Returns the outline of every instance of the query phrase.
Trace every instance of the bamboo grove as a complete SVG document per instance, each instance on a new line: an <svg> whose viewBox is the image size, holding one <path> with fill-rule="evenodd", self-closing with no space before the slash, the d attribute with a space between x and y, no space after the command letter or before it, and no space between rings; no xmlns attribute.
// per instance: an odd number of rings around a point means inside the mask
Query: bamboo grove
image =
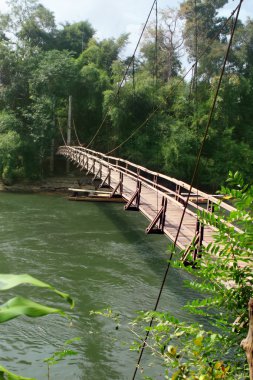
<svg viewBox="0 0 253 380"><path fill-rule="evenodd" d="M202 140L207 119L234 18L227 22L220 12L227 0L183 1L178 10L168 8L158 11L157 23L151 20L147 27L139 50L134 58L124 82L119 91L119 84L131 58L125 53L129 36L126 34L116 38L98 40L94 29L88 21L56 25L54 14L35 0L10 0L8 13L0 13L0 170L3 180L11 182L16 179L29 178L35 179L49 174L49 161L50 151L63 144L60 131L66 131L69 94L73 100L73 125L76 131L72 143L77 145L79 140L85 147L92 141L91 147L107 154L124 141L143 123L142 128L113 154L186 181L190 179L197 151ZM251 179L253 156L252 102L253 98L253 20L239 21L208 138L202 157L198 178L199 186L214 191L223 183L229 170L240 170L247 180ZM191 74L184 78L185 72L197 59L198 65L193 66ZM99 133L93 138L106 114L106 119ZM154 115L145 122L152 111Z"/></svg>

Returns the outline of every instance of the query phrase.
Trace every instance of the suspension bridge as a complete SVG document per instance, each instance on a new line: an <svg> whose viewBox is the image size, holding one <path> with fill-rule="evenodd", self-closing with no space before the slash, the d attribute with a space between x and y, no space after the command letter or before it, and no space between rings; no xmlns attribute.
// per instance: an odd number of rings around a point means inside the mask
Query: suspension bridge
<svg viewBox="0 0 253 380"><path fill-rule="evenodd" d="M201 191L184 182L160 173L152 171L144 167L123 159L112 156L110 154L129 141L153 116L160 109L159 105L150 114L143 123L133 131L128 138L106 155L89 148L100 131L109 113L109 109L87 148L81 146L70 146L71 116L69 111L68 135L67 144L58 148L58 154L62 155L80 167L80 170L93 175L93 180L99 179L101 188L105 186L111 188L110 197L122 197L125 201L125 210L140 211L148 220L146 234L156 233L165 234L183 253L181 258L185 263L194 264L197 257L201 256L202 247L214 241L215 227L202 224L199 219L199 212L203 211L212 214L216 217L216 210L215 205L219 205L219 215L225 215L236 209L214 196ZM235 30L241 6L243 0L240 0L239 4L226 21L221 30L225 27L230 19L235 16L218 83L215 92L204 135L197 157L192 179L193 183L199 168L200 158L206 141L213 116L219 92ZM117 91L116 99L125 80L130 66L134 64L135 53L153 9L156 11L156 44L158 39L157 30L157 0L154 0L152 6L136 48ZM174 250L171 250L170 258L167 265L154 309L157 310L162 292L165 284ZM148 328L140 350L139 356L132 380L136 377L149 334ZM198 54L197 45L198 41L197 28L196 24L195 42L196 46L196 61L182 79L192 70L196 73L199 59L205 52ZM232 226L238 233L244 233L234 225ZM152 317L148 326L152 327L154 318ZM191 253L193 258L189 259Z"/></svg>
<svg viewBox="0 0 253 380"><path fill-rule="evenodd" d="M216 228L209 226L204 226L199 222L198 215L198 211L204 210L209 213L214 213L215 205L219 205L220 212L228 213L236 209L221 201L217 197L208 194L190 186L189 184L170 177L147 169L126 160L115 157L109 156L99 152L78 146L61 146L58 150L58 154L63 155L79 167L81 171L86 171L86 174L92 174L93 180L100 179L100 187L107 187L111 188L110 197L122 197L126 202L124 209L129 210L139 211L148 219L149 223L146 229L146 234L157 233L165 234L169 239L173 241L177 238L177 247L187 253L193 243L195 247L195 256L199 253L202 247L213 241L213 236ZM181 222L183 211L184 213L183 222L179 232L179 226Z"/></svg>

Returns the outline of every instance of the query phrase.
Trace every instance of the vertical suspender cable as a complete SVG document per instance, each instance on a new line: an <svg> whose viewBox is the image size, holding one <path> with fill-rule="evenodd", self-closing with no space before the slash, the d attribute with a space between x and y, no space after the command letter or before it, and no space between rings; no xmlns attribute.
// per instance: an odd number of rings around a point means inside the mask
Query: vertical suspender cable
<svg viewBox="0 0 253 380"><path fill-rule="evenodd" d="M76 128L74 118L73 121L73 125L74 131L77 141L79 145L80 147L81 145L80 140L79 140Z"/></svg>
<svg viewBox="0 0 253 380"><path fill-rule="evenodd" d="M154 96L156 95L157 88L158 70L158 1L156 0L155 5L155 52L154 61L153 80L154 84L153 99L153 112L155 109L155 100ZM158 187L157 189L157 214L158 212ZM157 152L157 166L158 164L158 150Z"/></svg>
<svg viewBox="0 0 253 380"><path fill-rule="evenodd" d="M135 58L133 59L132 68L132 72L133 86L133 91L135 94Z"/></svg>
<svg viewBox="0 0 253 380"><path fill-rule="evenodd" d="M58 123L58 127L63 141L64 145L67 146L66 140L65 140L62 129L60 125L59 119L57 119Z"/></svg>
<svg viewBox="0 0 253 380"><path fill-rule="evenodd" d="M195 33L195 58L194 75L193 79L194 87L194 111L195 115L196 131L196 137L197 141L196 148L196 155L198 151L199 130L199 124L198 103L198 19L197 4L197 0L194 0L194 13ZM198 174L196 174L196 186L194 186L198 189ZM198 208L198 203L199 197L198 190L197 191L197 200L196 198L197 206L197 210Z"/></svg>
<svg viewBox="0 0 253 380"><path fill-rule="evenodd" d="M243 0L240 0L236 15L234 24L231 33L229 42L225 56L218 83L215 93L211 109L209 115L206 127L205 132L199 152L197 156L192 178L191 183L185 204L179 225L176 237L173 244L173 248L174 248L171 252L167 266L164 275L155 306L153 312L157 311L160 300L170 267L170 264L173 257L177 242L181 229L183 221L188 204L190 196L196 176L199 168L200 160L207 137L213 116L219 92L224 74L226 65L231 47L241 7ZM135 369L133 375L132 380L135 380L144 351L149 336L150 330L153 324L154 317L152 317L149 324L149 327L146 332Z"/></svg>
<svg viewBox="0 0 253 380"><path fill-rule="evenodd" d="M147 123L158 111L161 107L161 105L158 105L154 111L150 113L143 123L136 128L130 135L130 136L123 141L117 146L105 154L110 155L130 140L140 129L144 127ZM215 41L215 40L220 34L236 12L238 11L239 5L233 10L233 11L230 16L226 19L226 21L218 31L212 39L211 42ZM193 71L195 64L195 62L178 81L176 86L172 86L173 89L179 86L180 83L182 83L189 73ZM209 44L201 53L198 58L203 57L209 48Z"/></svg>
<svg viewBox="0 0 253 380"><path fill-rule="evenodd" d="M133 61L138 48L142 38L147 25L153 10L155 4L157 0L154 0L154 1L151 8L139 38L133 54L131 59L126 69L122 79L118 87L118 89L115 95L114 101L115 100L116 100L122 87L127 76L129 70ZM93 142L103 126L106 120L108 115L112 108L112 107L113 106L109 107L101 123L93 137L86 147L87 148L89 148Z"/></svg>
<svg viewBox="0 0 253 380"><path fill-rule="evenodd" d="M154 72L155 78L155 85L157 85L158 71L158 1L156 0L155 7L155 68Z"/></svg>

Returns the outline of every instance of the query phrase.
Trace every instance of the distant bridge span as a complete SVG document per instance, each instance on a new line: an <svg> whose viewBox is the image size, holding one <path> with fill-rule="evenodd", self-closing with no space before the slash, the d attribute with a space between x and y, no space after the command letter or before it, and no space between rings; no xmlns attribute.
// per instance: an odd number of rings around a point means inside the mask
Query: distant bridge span
<svg viewBox="0 0 253 380"><path fill-rule="evenodd" d="M150 223L146 230L147 233L164 233L174 242L177 235L178 229L184 208L185 201L190 189L190 185L178 180L162 174L152 171L128 161L119 158L108 156L104 154L78 146L62 146L58 149L58 153L64 156L79 166L81 171L85 170L87 174L93 174L93 179L101 179L101 187L105 185L109 186L112 190L111 197L121 195L126 201L125 210L138 210L148 219ZM177 245L180 249L185 250L195 241L195 255L200 251L202 245L206 245L213 241L214 228L209 226L201 226L197 217L197 210L205 210L212 213L214 204L219 204L222 210L227 213L236 209L231 206L221 201L215 197L205 193L195 188L191 188L191 194L177 241ZM203 206L196 203L201 198L206 202Z"/></svg>

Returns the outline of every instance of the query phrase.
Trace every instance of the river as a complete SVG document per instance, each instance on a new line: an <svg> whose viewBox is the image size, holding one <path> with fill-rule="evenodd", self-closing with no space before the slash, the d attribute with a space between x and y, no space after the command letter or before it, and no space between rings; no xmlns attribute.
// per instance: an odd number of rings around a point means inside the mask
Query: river
<svg viewBox="0 0 253 380"><path fill-rule="evenodd" d="M79 202L69 202L62 195L24 194L16 194L0 193L0 220L1 273L27 273L44 281L71 295L75 300L77 306L69 313L73 316L72 323L60 316L54 315L34 319L21 317L0 325L1 338L0 343L1 360L0 364L21 375L35 378L39 380L47 379L47 364L42 360L50 356L56 351L62 350L65 341L74 337L82 338L73 346L79 353L50 368L50 379L59 380L79 379L96 380L131 379L137 358L137 353L128 350L133 337L128 330L126 321L140 309L148 310L153 308L165 269L168 256L168 240L162 235L144 235L148 222L140 213L123 211L123 204ZM183 281L187 274L171 268L160 306L179 317L188 318L180 307L193 296L192 292L184 287ZM0 294L2 304L11 297L18 294L28 296L36 301L69 310L67 304L50 292L28 286L23 286ZM89 314L91 310L100 310L109 307L123 315L122 325L117 331L112 320Z"/></svg>

